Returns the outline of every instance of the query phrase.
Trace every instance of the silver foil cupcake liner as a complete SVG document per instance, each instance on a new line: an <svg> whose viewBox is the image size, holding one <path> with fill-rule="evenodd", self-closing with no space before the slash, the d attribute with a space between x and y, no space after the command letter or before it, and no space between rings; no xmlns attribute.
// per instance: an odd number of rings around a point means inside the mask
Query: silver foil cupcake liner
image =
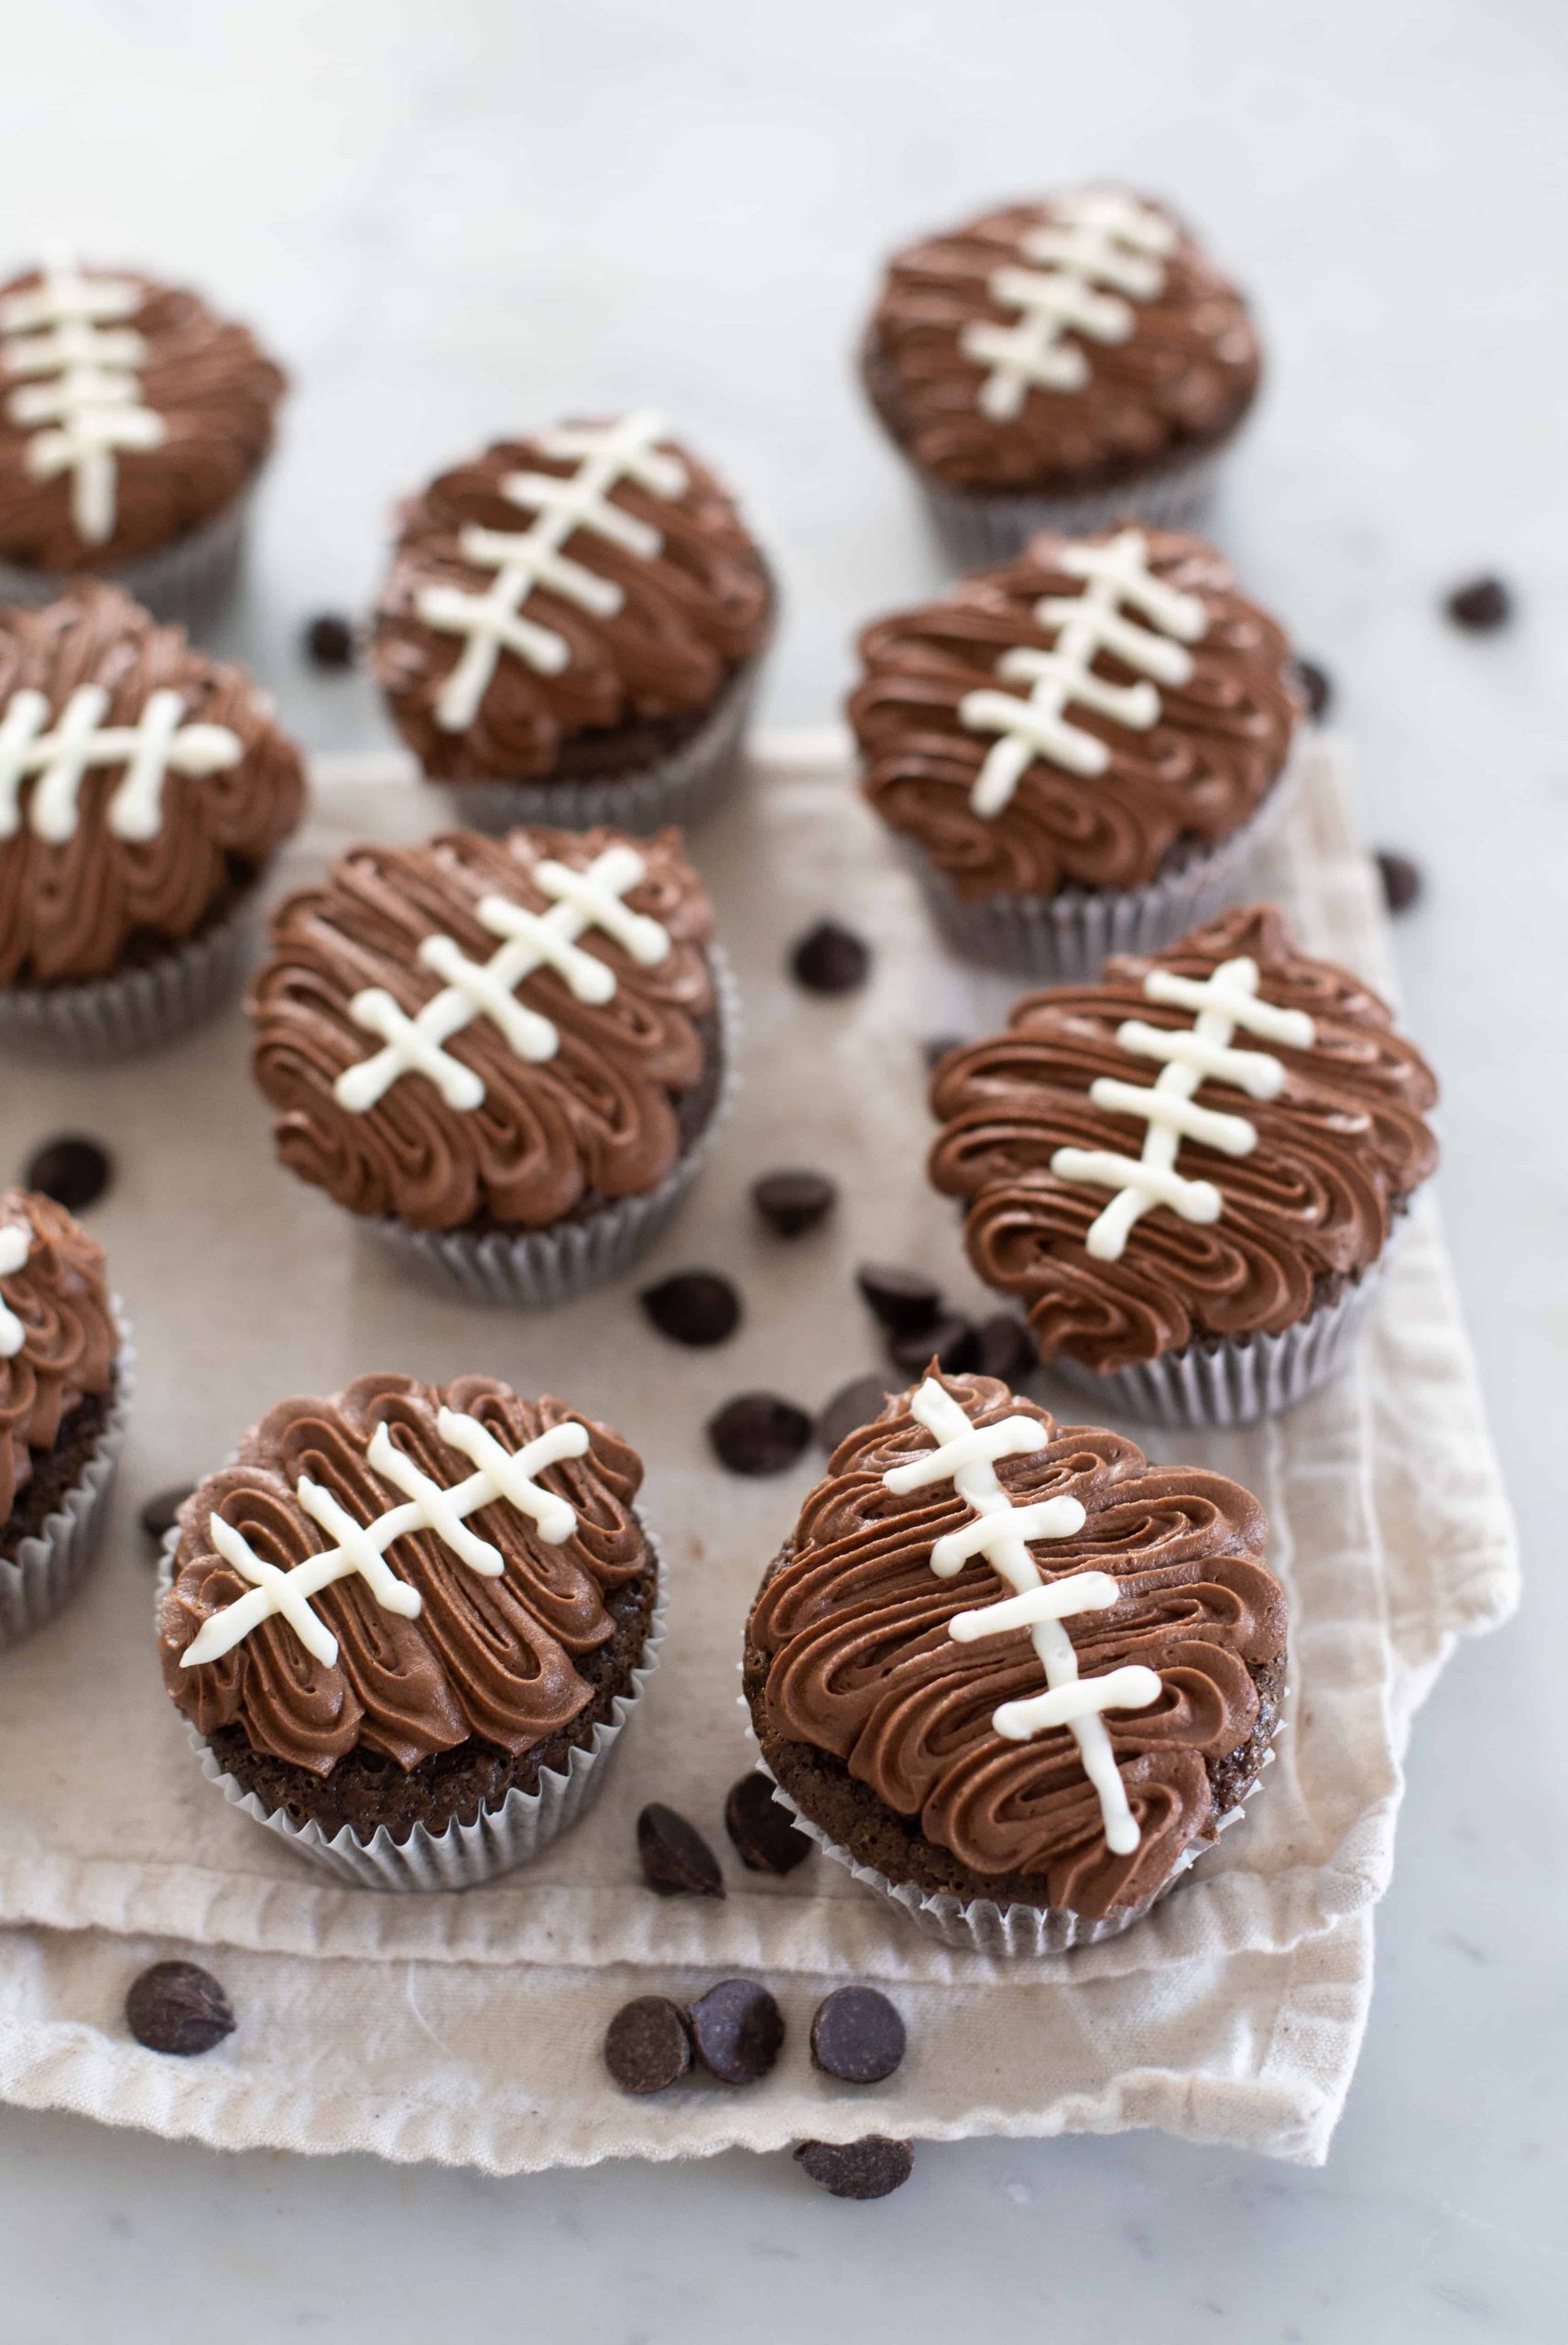
<svg viewBox="0 0 1568 2345"><path fill-rule="evenodd" d="M705 1125L663 1182L648 1194L615 1201L579 1221L514 1234L419 1229L388 1216L365 1225L372 1238L413 1275L473 1301L526 1309L550 1308L616 1276L649 1250L673 1220L701 1171L737 1088L736 1057L741 1035L740 998L727 958L715 945L709 950L718 999L722 1068L719 1092Z"/></svg>
<svg viewBox="0 0 1568 2345"><path fill-rule="evenodd" d="M249 890L223 917L198 937L176 946L152 964L96 980L46 986L0 986L0 1046L87 1061L102 1061L153 1049L181 1034L220 1007L236 989L249 953L249 917L253 897Z"/></svg>
<svg viewBox="0 0 1568 2345"><path fill-rule="evenodd" d="M23 1640L61 1609L85 1577L96 1551L128 1419L136 1357L129 1328L116 1303L113 1305L118 1335L115 1397L94 1449L78 1479L36 1532L20 1543L14 1557L0 1557L0 1651Z"/></svg>
<svg viewBox="0 0 1568 2345"><path fill-rule="evenodd" d="M1057 496L965 494L922 476L920 483L936 530L951 558L962 568L979 568L1015 558L1036 532L1047 529L1077 536L1129 520L1171 529L1194 529L1206 518L1223 463L1232 442L1228 441L1112 488Z"/></svg>
<svg viewBox="0 0 1568 2345"><path fill-rule="evenodd" d="M659 1589L640 1658L632 1673L630 1689L614 1698L609 1717L595 1728L590 1743L572 1749L564 1771L543 1769L534 1793L512 1789L498 1806L467 1823L454 1822L439 1833L418 1825L400 1841L381 1827L368 1842L345 1826L331 1836L313 1819L299 1825L281 1811L271 1810L228 1772L201 1734L186 1720L186 1732L207 1780L219 1787L231 1805L278 1835L302 1856L346 1884L391 1892L461 1891L478 1886L532 1860L586 1813L604 1784L604 1762L614 1753L655 1669L667 1626L668 1594L662 1549L641 1514L637 1515L659 1571ZM158 1604L169 1587L180 1532L177 1524L166 1537L158 1579Z"/></svg>
<svg viewBox="0 0 1568 2345"><path fill-rule="evenodd" d="M646 836L670 824L692 825L705 817L726 793L739 768L744 736L761 662L755 660L734 679L699 730L676 750L652 767L623 778L574 781L478 781L435 785L450 790L455 811L471 825L494 834L528 823L583 831L604 823Z"/></svg>
<svg viewBox="0 0 1568 2345"><path fill-rule="evenodd" d="M1190 1343L1182 1351L1102 1374L1062 1354L1046 1364L1051 1374L1094 1399L1096 1405L1149 1423L1177 1428L1220 1428L1244 1424L1292 1409L1344 1369L1377 1303L1387 1262L1388 1249L1333 1302L1319 1307L1296 1325L1279 1334L1256 1334L1214 1344Z"/></svg>
<svg viewBox="0 0 1568 2345"><path fill-rule="evenodd" d="M126 562L112 570L50 573L0 560L0 604L34 608L51 603L72 586L89 579L121 586L157 618L184 623L196 633L228 603L243 565L254 481L217 515L167 547Z"/></svg>

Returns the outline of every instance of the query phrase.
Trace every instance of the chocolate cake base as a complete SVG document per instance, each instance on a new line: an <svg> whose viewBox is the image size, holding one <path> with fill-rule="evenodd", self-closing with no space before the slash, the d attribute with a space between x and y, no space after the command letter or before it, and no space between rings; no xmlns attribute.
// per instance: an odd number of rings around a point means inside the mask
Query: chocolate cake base
<svg viewBox="0 0 1568 2345"><path fill-rule="evenodd" d="M59 1510L67 1493L76 1486L95 1453L114 1407L117 1380L113 1376L106 1392L87 1396L64 1417L51 1450L31 1453L31 1474L18 1493L0 1536L0 1556L11 1562L25 1541L39 1533L49 1515Z"/></svg>

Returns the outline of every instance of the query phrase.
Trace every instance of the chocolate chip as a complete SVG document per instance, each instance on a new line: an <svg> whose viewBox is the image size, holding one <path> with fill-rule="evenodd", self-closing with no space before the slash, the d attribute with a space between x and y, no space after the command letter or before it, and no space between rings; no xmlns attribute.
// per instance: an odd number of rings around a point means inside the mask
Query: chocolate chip
<svg viewBox="0 0 1568 2345"><path fill-rule="evenodd" d="M878 1417L887 1396L888 1380L881 1374L868 1374L852 1380L838 1390L818 1415L815 1431L817 1442L831 1456L842 1441Z"/></svg>
<svg viewBox="0 0 1568 2345"><path fill-rule="evenodd" d="M1378 849L1376 857L1386 903L1391 913L1398 914L1411 907L1421 894L1423 884L1421 870L1412 859L1396 851Z"/></svg>
<svg viewBox="0 0 1568 2345"><path fill-rule="evenodd" d="M310 620L304 632L304 647L308 658L314 666L326 670L342 671L351 668L355 660L356 644L354 627L348 619L337 614L323 614Z"/></svg>
<svg viewBox="0 0 1568 2345"><path fill-rule="evenodd" d="M898 2011L882 1992L863 1985L849 1985L834 1991L824 1999L814 2015L810 2036L813 2063L826 2074L847 2083L875 2083L892 2075L902 2060L906 2047L906 2029Z"/></svg>
<svg viewBox="0 0 1568 2345"><path fill-rule="evenodd" d="M928 1039L922 1046L927 1069L933 1071L942 1059L952 1051L965 1047L967 1038L954 1035L943 1035Z"/></svg>
<svg viewBox="0 0 1568 2345"><path fill-rule="evenodd" d="M789 1239L799 1236L820 1225L836 1204L838 1193L836 1183L827 1175L805 1169L788 1169L763 1175L753 1185L751 1195L757 1213L779 1236Z"/></svg>
<svg viewBox="0 0 1568 2345"><path fill-rule="evenodd" d="M1308 659L1298 659L1296 664L1299 680L1306 698L1310 716L1315 721L1321 719L1330 708L1333 698L1333 686L1329 675L1320 664Z"/></svg>
<svg viewBox="0 0 1568 2345"><path fill-rule="evenodd" d="M1039 1367L1039 1355L1026 1323L1004 1312L988 1317L978 1325L979 1372L1013 1386Z"/></svg>
<svg viewBox="0 0 1568 2345"><path fill-rule="evenodd" d="M233 2032L236 2022L229 2001L220 1983L203 1969L186 1961L169 1960L156 1964L135 1979L125 1999L125 2020L132 2034L145 2048L184 2057L207 2052Z"/></svg>
<svg viewBox="0 0 1568 2345"><path fill-rule="evenodd" d="M727 2083L744 2085L759 2081L775 2066L785 2034L783 2016L773 1995L758 1983L738 1979L721 1981L691 2005L690 2021L698 2058L712 2074Z"/></svg>
<svg viewBox="0 0 1568 2345"><path fill-rule="evenodd" d="M909 2180L914 2165L911 2143L874 2134L846 2144L808 2141L798 2145L792 2154L811 2179L833 2196L850 2199L871 2200L889 2194Z"/></svg>
<svg viewBox="0 0 1568 2345"><path fill-rule="evenodd" d="M170 1485L156 1492L141 1507L138 1519L142 1531L156 1548L159 1548L177 1520L180 1508L191 1494L192 1485Z"/></svg>
<svg viewBox="0 0 1568 2345"><path fill-rule="evenodd" d="M873 1263L861 1265L856 1273L856 1283L862 1295L881 1325L895 1335L931 1325L942 1309L942 1291L927 1274L895 1265Z"/></svg>
<svg viewBox="0 0 1568 2345"><path fill-rule="evenodd" d="M792 948L789 965L797 982L807 990L823 995L838 995L855 990L866 981L870 966L870 949L861 938L836 922L825 920L806 933Z"/></svg>
<svg viewBox="0 0 1568 2345"><path fill-rule="evenodd" d="M730 1401L709 1420L706 1432L719 1461L734 1472L749 1476L766 1476L784 1471L799 1460L811 1437L812 1421L804 1410L775 1394L750 1391Z"/></svg>
<svg viewBox="0 0 1568 2345"><path fill-rule="evenodd" d="M724 1899L725 1892L718 1860L702 1834L678 1812L662 1803L646 1805L637 1816L636 1829L638 1857L647 1885L660 1896L692 1894Z"/></svg>
<svg viewBox="0 0 1568 2345"><path fill-rule="evenodd" d="M49 1197L73 1215L94 1205L107 1190L112 1175L112 1162L106 1151L92 1139L77 1135L65 1135L52 1139L38 1148L28 1161L23 1175L23 1186Z"/></svg>
<svg viewBox="0 0 1568 2345"><path fill-rule="evenodd" d="M1450 591L1443 605L1449 618L1465 631L1488 632L1503 627L1513 616L1512 596L1503 581L1493 575L1481 575Z"/></svg>
<svg viewBox="0 0 1568 2345"><path fill-rule="evenodd" d="M933 1360L942 1373L951 1376L969 1374L980 1368L981 1346L978 1331L971 1321L955 1314L945 1314L931 1325L892 1336L888 1344L888 1358L908 1380L920 1377Z"/></svg>
<svg viewBox="0 0 1568 2345"><path fill-rule="evenodd" d="M811 1856L813 1843L792 1824L788 1810L774 1799L771 1779L755 1770L733 1784L725 1799L724 1816L725 1828L744 1865L752 1871L783 1877Z"/></svg>
<svg viewBox="0 0 1568 2345"><path fill-rule="evenodd" d="M711 1347L725 1340L734 1334L741 1319L741 1300L731 1280L713 1271L695 1271L674 1274L643 1292L639 1300L652 1325L673 1341L694 1347Z"/></svg>
<svg viewBox="0 0 1568 2345"><path fill-rule="evenodd" d="M605 2034L603 2055L613 2079L627 2093L645 2095L667 2089L689 2072L692 2059L691 2042L685 2015L675 2003L661 1996L647 1995L629 2001L614 2016Z"/></svg>

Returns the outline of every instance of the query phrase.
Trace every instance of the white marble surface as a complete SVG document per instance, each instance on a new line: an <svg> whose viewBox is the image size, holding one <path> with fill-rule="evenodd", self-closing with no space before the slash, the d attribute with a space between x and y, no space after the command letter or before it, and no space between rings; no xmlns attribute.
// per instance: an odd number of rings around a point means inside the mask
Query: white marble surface
<svg viewBox="0 0 1568 2345"><path fill-rule="evenodd" d="M1248 577L1334 671L1376 834L1421 856L1431 887L1400 934L1409 1012L1447 1079L1445 1206L1533 1578L1522 1625L1458 1661L1417 1727L1400 1870L1380 1921L1380 1979L1362 2072L1327 2170L1299 2174L1148 2137L927 2149L909 2188L870 2209L820 2200L785 2163L600 2171L508 2183L355 2160L226 2159L60 2120L0 2111L0 2256L7 2345L112 2336L122 2345L256 2345L317 2330L392 2345L468 2337L639 2341L946 2336L985 2316L1073 2335L1425 2345L1482 2334L1540 2345L1563 2335L1564 1824L1557 1471L1567 1352L1563 873L1568 868L1563 430L1568 346L1561 288L1568 20L1558 0L1143 0L1054 9L1000 0L284 0L227 8L189 0L58 0L11 23L0 100L2 248L25 256L51 228L197 275L265 321L300 379L248 602L231 636L318 747L384 737L362 684L310 680L294 651L299 620L366 593L388 496L439 457L515 417L645 398L677 413L742 485L779 556L790 607L769 699L779 720L815 721L833 707L854 623L935 576L900 474L857 410L844 353L875 254L908 228L1083 169L1127 171L1182 199L1259 292L1277 361L1274 389L1236 471L1225 530ZM1441 586L1481 564L1505 571L1520 591L1520 624L1486 642L1454 636L1435 610Z"/></svg>

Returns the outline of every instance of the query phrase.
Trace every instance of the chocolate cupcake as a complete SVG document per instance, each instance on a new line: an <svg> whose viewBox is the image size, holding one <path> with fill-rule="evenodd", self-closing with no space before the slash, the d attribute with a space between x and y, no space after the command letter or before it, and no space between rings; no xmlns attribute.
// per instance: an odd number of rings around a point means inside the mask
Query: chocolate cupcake
<svg viewBox="0 0 1568 2345"><path fill-rule="evenodd" d="M1267 1761L1285 1692L1286 1596L1264 1562L1268 1526L1256 1499L1231 1480L1196 1468L1156 1467L1118 1433L1064 1425L993 1377L941 1375L936 1367L840 1444L760 1590L747 1627L744 1686L762 1758L803 1828L859 1879L950 1943L992 1953L1037 1954L1114 1936L1148 1911L1239 1812Z"/></svg>
<svg viewBox="0 0 1568 2345"><path fill-rule="evenodd" d="M45 1196L14 1187L0 1193L0 1642L6 1647L48 1620L71 1596L91 1564L123 1436L129 1391L131 1355L107 1292L103 1251L62 1208Z"/></svg>
<svg viewBox="0 0 1568 2345"><path fill-rule="evenodd" d="M998 209L901 251L890 262L863 347L863 377L878 417L912 467L953 555L964 564L1008 557L1039 528L1083 531L1130 515L1177 527L1200 518L1218 464L1255 398L1262 361L1246 302L1171 210L1116 188L1094 188Z"/></svg>
<svg viewBox="0 0 1568 2345"><path fill-rule="evenodd" d="M1239 593L1228 562L1201 538L1131 527L1078 540L1042 533L1015 562L966 579L935 602L876 622L860 638L865 676L849 701L868 801L904 843L937 922L961 953L1042 978L1090 976L1111 951L1155 950L1232 899L1263 834L1285 803L1287 773L1305 708L1288 640L1277 624Z"/></svg>
<svg viewBox="0 0 1568 2345"><path fill-rule="evenodd" d="M157 625L119 589L82 583L44 610L0 610L0 1038L75 1055L103 1055L149 1046L183 1030L223 997L245 954L244 914L273 852L298 824L305 796L300 754L273 723L270 703L243 671L196 653L179 627Z"/></svg>
<svg viewBox="0 0 1568 2345"><path fill-rule="evenodd" d="M768 571L726 491L650 414L635 413L615 422L572 425L499 443L440 476L402 508L397 545L376 618L370 658L398 730L430 779L454 784L463 819L488 828L530 820L581 828L605 822L641 833L697 816L723 790L736 769L743 726L774 610Z"/></svg>
<svg viewBox="0 0 1568 2345"><path fill-rule="evenodd" d="M930 1157L934 1185L965 1202L965 1248L981 1278L1023 1304L1042 1358L1105 1404L1171 1425L1244 1423L1295 1404L1341 1368L1368 1316L1390 1240L1415 1189L1435 1167L1438 1146L1425 1119L1438 1088L1420 1052L1395 1031L1390 1009L1347 969L1301 954L1275 907L1232 911L1158 955L1113 958L1097 983L1034 995L1018 1003L1005 1034L948 1054L932 1075L932 1109L943 1127Z"/></svg>
<svg viewBox="0 0 1568 2345"><path fill-rule="evenodd" d="M660 1628L659 1550L635 1508L642 1462L619 1435L556 1399L525 1400L495 1378L472 1374L441 1386L387 1373L363 1376L336 1396L284 1400L244 1436L234 1459L194 1489L167 1543L157 1638L166 1686L189 1726L205 1772L232 1803L348 1881L391 1889L466 1888L531 1857L585 1810L651 1666Z"/></svg>
<svg viewBox="0 0 1568 2345"><path fill-rule="evenodd" d="M49 266L27 271L0 287L0 602L47 603L76 573L116 578L159 616L207 619L237 574L249 494L273 443L275 414L287 381L245 326L218 317L197 295L132 272Z"/></svg>
<svg viewBox="0 0 1568 2345"><path fill-rule="evenodd" d="M410 849L366 844L342 856L322 885L291 896L272 915L272 955L251 990L257 1078L278 1112L277 1141L283 1162L360 1217L407 1261L465 1294L528 1305L553 1303L618 1272L662 1232L697 1173L722 1100L735 1041L734 991L712 933L711 908L675 830L636 843L604 828L581 834L521 828L503 839L453 831Z"/></svg>

